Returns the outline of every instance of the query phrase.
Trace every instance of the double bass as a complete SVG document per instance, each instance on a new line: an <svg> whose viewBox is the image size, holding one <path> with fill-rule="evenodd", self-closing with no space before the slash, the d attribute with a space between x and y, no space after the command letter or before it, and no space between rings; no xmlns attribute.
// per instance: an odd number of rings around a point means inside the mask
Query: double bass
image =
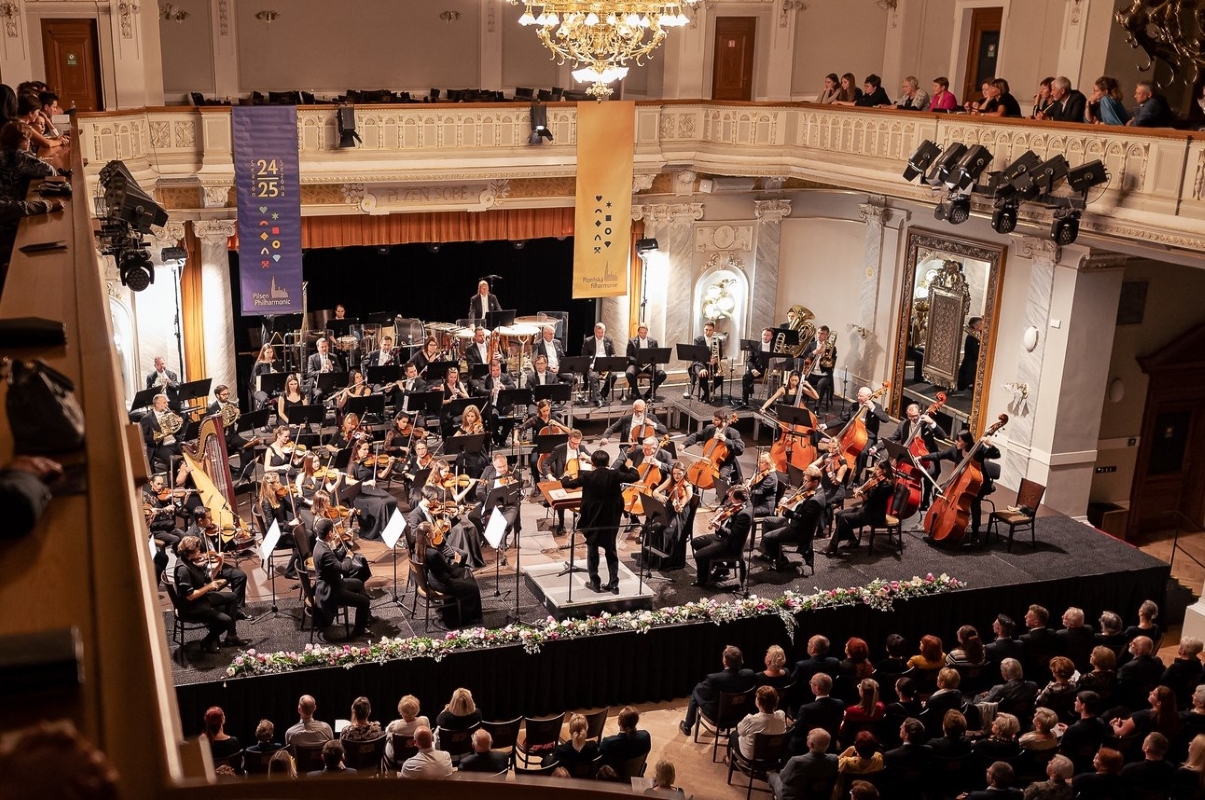
<svg viewBox="0 0 1205 800"><path fill-rule="evenodd" d="M969 524L971 502L977 498L984 481L980 462L975 459L975 454L985 441L1005 426L1009 419L1007 414L1000 414L997 422L988 428L969 450L955 469L932 504L925 518L924 529L934 541L947 541L951 544L959 544Z"/></svg>
<svg viewBox="0 0 1205 800"><path fill-rule="evenodd" d="M730 451L726 437L722 436L718 438L712 437L703 445L703 454L701 458L690 465L687 472L687 477L689 481L701 490L712 488L720 474L720 468L723 462L728 458ZM733 425L739 417L734 413L728 421L727 425Z"/></svg>
<svg viewBox="0 0 1205 800"><path fill-rule="evenodd" d="M897 484L906 486L908 491L898 509L893 507L892 513L902 520L911 518L919 509L923 496L925 480L931 480L927 473L913 461L900 458L894 466ZM904 444L905 448L912 454L914 460L928 454L927 446L918 426ZM943 391L936 394L936 401L923 412L922 416L930 416L944 406L948 397Z"/></svg>
<svg viewBox="0 0 1205 800"><path fill-rule="evenodd" d="M812 440L811 436L817 425L816 416L802 402L804 382L801 378L796 394L793 407L806 411L810 421L810 426L779 421L780 433L779 437L771 446L769 453L776 472L786 473L788 463L803 471L818 458L818 451ZM811 362L805 362L805 367Z"/></svg>
<svg viewBox="0 0 1205 800"><path fill-rule="evenodd" d="M855 468L858 457L864 450L868 442L868 434L864 419L869 405L863 405L850 419L835 438L840 441L842 454L851 470ZM890 381L884 381L879 389L869 396L868 402L874 402L884 394L891 386Z"/></svg>

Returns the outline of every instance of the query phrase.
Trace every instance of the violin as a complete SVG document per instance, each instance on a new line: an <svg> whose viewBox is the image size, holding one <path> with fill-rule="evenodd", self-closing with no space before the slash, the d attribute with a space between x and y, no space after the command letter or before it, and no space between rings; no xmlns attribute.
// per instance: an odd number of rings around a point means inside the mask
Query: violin
<svg viewBox="0 0 1205 800"><path fill-rule="evenodd" d="M738 513L744 507L744 503L731 503L716 515L711 521L708 526L709 529L717 529L722 526L725 522Z"/></svg>
<svg viewBox="0 0 1205 800"><path fill-rule="evenodd" d="M360 462L364 466L384 467L394 460L395 460L395 456L380 454L367 457Z"/></svg>
<svg viewBox="0 0 1205 800"><path fill-rule="evenodd" d="M288 496L291 492L290 487L283 484L280 484L276 486L274 491L277 498L281 498L282 499Z"/></svg>
<svg viewBox="0 0 1205 800"><path fill-rule="evenodd" d="M888 480L885 476L879 475L875 475L853 490L853 495L860 497L864 497L867 492Z"/></svg>
<svg viewBox="0 0 1205 800"><path fill-rule="evenodd" d="M688 498L686 487L687 481L684 479L675 483L671 491L670 496L671 502L676 513L682 513Z"/></svg>
<svg viewBox="0 0 1205 800"><path fill-rule="evenodd" d="M467 475L459 475L445 479L441 484L443 488L447 489L464 488L478 481Z"/></svg>

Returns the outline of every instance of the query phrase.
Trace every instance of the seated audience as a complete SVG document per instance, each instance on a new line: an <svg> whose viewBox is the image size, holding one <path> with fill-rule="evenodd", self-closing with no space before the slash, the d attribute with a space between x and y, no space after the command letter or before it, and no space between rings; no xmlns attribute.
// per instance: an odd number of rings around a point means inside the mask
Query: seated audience
<svg viewBox="0 0 1205 800"><path fill-rule="evenodd" d="M416 729L414 739L419 752L404 762L399 772L399 778L410 779L437 780L447 778L455 772L449 752L434 749L434 736L430 728L421 726Z"/></svg>
<svg viewBox="0 0 1205 800"><path fill-rule="evenodd" d="M946 664L946 654L943 650L940 638L932 635L924 635L920 641L918 654L912 656L907 663L907 667L927 671L935 671L941 669Z"/></svg>
<svg viewBox="0 0 1205 800"><path fill-rule="evenodd" d="M472 734L472 752L461 760L458 766L459 772L477 772L497 774L507 771L509 767L509 756L504 753L492 751L492 736L487 730L480 728Z"/></svg>
<svg viewBox="0 0 1205 800"><path fill-rule="evenodd" d="M932 749L925 743L926 735L923 723L916 718L909 718L901 725L900 732L901 745L895 749L889 750L884 754L884 761L887 774L885 787L890 796L901 792L911 796L918 787L909 784L917 773L924 770L931 764L933 756Z"/></svg>
<svg viewBox="0 0 1205 800"><path fill-rule="evenodd" d="M876 680L869 678L864 678L858 685L858 698L857 702L846 707L840 733L842 742L849 741L850 733L871 725L884 717L885 713L885 705L879 700L879 687Z"/></svg>
<svg viewBox="0 0 1205 800"><path fill-rule="evenodd" d="M853 101L855 106L871 108L890 105L891 101L885 90L881 87L881 78L875 74L869 74L864 81L862 96Z"/></svg>
<svg viewBox="0 0 1205 800"><path fill-rule="evenodd" d="M274 740L274 735L275 731L274 724L270 720L262 719L258 724L255 731L256 743L245 748L248 752L261 753L272 753L282 748L283 744Z"/></svg>
<svg viewBox="0 0 1205 800"><path fill-rule="evenodd" d="M1035 119L1040 119L1065 122L1083 122L1086 111L1086 98L1083 93L1071 87L1070 79L1064 76L1060 76L1053 79L1051 86L1051 102L1045 110L1035 115Z"/></svg>
<svg viewBox="0 0 1205 800"><path fill-rule="evenodd" d="M1035 782L1024 790L1024 800L1072 800L1074 793L1072 789L1071 782L1073 775L1073 766L1070 760L1063 756L1056 755L1048 763L1046 769L1047 781Z"/></svg>
<svg viewBox="0 0 1205 800"><path fill-rule="evenodd" d="M920 89L918 79L913 76L908 76L903 81L901 87L901 96L897 99L892 107L900 110L929 111L931 101L929 94Z"/></svg>
<svg viewBox="0 0 1205 800"><path fill-rule="evenodd" d="M880 794L876 786L866 781L854 781L851 786L850 793L851 800L880 800Z"/></svg>
<svg viewBox="0 0 1205 800"><path fill-rule="evenodd" d="M936 683L937 689L929 697L925 704L931 723L928 729L932 735L940 729L941 722L947 710L961 708L963 701L963 696L959 689L961 677L957 670L946 666L938 672Z"/></svg>
<svg viewBox="0 0 1205 800"><path fill-rule="evenodd" d="M296 763L291 753L286 749L280 749L271 756L268 765L267 774L269 779L276 778L292 779L294 780L298 778L298 774L296 770Z"/></svg>
<svg viewBox="0 0 1205 800"><path fill-rule="evenodd" d="M1085 800L1122 800L1128 796L1129 792L1120 774L1124 764L1123 755L1116 749L1101 747L1094 756L1091 763L1092 769L1074 777L1071 785L1076 797Z"/></svg>
<svg viewBox="0 0 1205 800"><path fill-rule="evenodd" d="M1152 732L1145 737L1142 747L1143 760L1128 764L1121 769L1121 777L1133 796L1150 797L1152 792L1167 792L1171 787L1176 775L1176 766L1164 760L1170 743L1165 736L1157 732Z"/></svg>
<svg viewBox="0 0 1205 800"><path fill-rule="evenodd" d="M955 95L949 91L949 79L943 76L932 79L932 94L930 102L930 110L952 112L960 108Z"/></svg>
<svg viewBox="0 0 1205 800"><path fill-rule="evenodd" d="M1006 713L999 713L993 720L990 726L990 735L973 743L972 748L973 753L984 761L1010 760L1018 756L1020 752L1020 748L1017 739L1020 728L1019 720L1013 715Z"/></svg>
<svg viewBox="0 0 1205 800"><path fill-rule="evenodd" d="M225 715L221 707L213 706L206 711L204 718L204 730L201 737L209 742L211 753L215 760L224 759L237 753L242 749L237 738L224 732Z"/></svg>
<svg viewBox="0 0 1205 800"><path fill-rule="evenodd" d="M1086 123L1122 126L1128 122L1129 114L1124 105L1124 98L1119 83L1116 79L1103 75L1094 82L1093 91L1088 98L1086 116Z"/></svg>
<svg viewBox="0 0 1205 800"><path fill-rule="evenodd" d="M752 671L743 667L743 655L738 647L729 646L724 649L722 657L723 670L709 675L694 687L689 701L685 718L679 723L679 730L688 737L695 725L700 708L709 719L716 719L720 692L740 692L747 691L755 685L755 676Z"/></svg>
<svg viewBox="0 0 1205 800"><path fill-rule="evenodd" d="M904 676L897 679L894 687L897 698L896 702L888 705L886 710L888 714L905 718L909 716L919 716L923 709L923 704L919 697L919 691L914 681L910 677Z"/></svg>
<svg viewBox="0 0 1205 800"><path fill-rule="evenodd" d="M898 634L893 633L887 636L885 646L888 657L874 665L880 681L886 681L888 676L898 676L908 669L907 662L909 655L909 650L906 639Z"/></svg>
<svg viewBox="0 0 1205 800"><path fill-rule="evenodd" d="M299 722L290 727L286 732L284 740L286 747L296 743L304 745L323 743L334 738L330 724L314 719L314 715L317 707L315 699L309 695L302 695L298 702Z"/></svg>
<svg viewBox="0 0 1205 800"><path fill-rule="evenodd" d="M882 771L885 766L884 759L878 741L870 731L860 731L854 738L853 744L846 748L838 757L837 765L840 774L855 774L862 775L876 773Z"/></svg>
<svg viewBox="0 0 1205 800"><path fill-rule="evenodd" d="M1051 91L1051 86L1054 80L1054 77L1046 77L1040 82L1038 90L1033 97L1033 105L1030 117L1038 120L1038 114L1046 111L1054 101Z"/></svg>
<svg viewBox="0 0 1205 800"><path fill-rule="evenodd" d="M1072 759L1077 769L1081 771L1087 767L1091 755L1102 745L1109 733L1108 725L1099 717L1102 705L1100 697L1096 692L1085 690L1077 694L1073 708L1078 718L1064 729L1060 741L1060 752Z"/></svg>
<svg viewBox="0 0 1205 800"><path fill-rule="evenodd" d="M355 699L351 707L351 723L340 731L339 737L341 741L365 741L375 739L382 735L382 730L379 722L368 720L371 713L371 706L367 697L362 696Z"/></svg>
<svg viewBox="0 0 1205 800"><path fill-rule="evenodd" d="M756 673L756 681L759 686L771 686L777 689L782 689L791 684L791 674L784 669L786 661L786 655L783 649L777 645L771 645L766 652L764 660L765 668L762 672Z"/></svg>
<svg viewBox="0 0 1205 800"><path fill-rule="evenodd" d="M466 730L478 726L482 720L482 714L476 706L471 693L468 689L462 687L455 690L449 702L436 718L436 731L448 730L453 731Z"/></svg>
<svg viewBox="0 0 1205 800"><path fill-rule="evenodd" d="M839 662L838 667L841 674L849 678L855 683L863 679L871 677L876 669L869 659L870 652L868 644L862 639L854 637L848 640L845 646L845 659Z"/></svg>
<svg viewBox="0 0 1205 800"><path fill-rule="evenodd" d="M305 777L324 777L356 774L357 770L345 766L344 762L345 752L343 745L339 740L330 740L323 745L322 752L323 769L308 772Z"/></svg>
<svg viewBox="0 0 1205 800"><path fill-rule="evenodd" d="M1157 643L1161 638L1161 630L1156 621L1159 615L1159 606L1153 601L1148 599L1141 604L1138 611L1138 623L1125 629L1123 634L1128 642L1139 636L1144 636Z"/></svg>
<svg viewBox="0 0 1205 800"><path fill-rule="evenodd" d="M1191 706L1188 710L1181 712L1179 716L1179 729L1173 741L1171 756L1176 760L1183 760L1187 755L1189 743L1197 736L1205 734L1205 684L1196 686L1190 700Z"/></svg>
<svg viewBox="0 0 1205 800"><path fill-rule="evenodd" d="M598 756L598 744L587 739L588 722L583 714L573 714L569 720L569 739L557 745L554 751L544 759L545 766L555 764L568 770L571 776L580 778L593 777L592 764Z"/></svg>
<svg viewBox="0 0 1205 800"><path fill-rule="evenodd" d="M417 698L412 695L405 695L400 700L397 707L400 718L389 723L384 732L391 737L386 741L385 764L387 769L396 770L398 766L393 747L392 736L398 736L412 739L415 732L419 726L431 727L427 716L419 716L420 704Z"/></svg>
<svg viewBox="0 0 1205 800"><path fill-rule="evenodd" d="M603 763L619 769L626 765L628 761L651 752L651 738L648 731L636 729L639 722L639 711L633 707L627 706L620 711L617 718L619 733L602 739L599 744L599 753L603 759Z"/></svg>
<svg viewBox="0 0 1205 800"><path fill-rule="evenodd" d="M1178 798L1199 798L1205 796L1205 735L1197 735L1191 741L1188 747L1186 760L1177 771L1173 779L1172 795Z"/></svg>
<svg viewBox="0 0 1205 800"><path fill-rule="evenodd" d="M624 781L615 770L609 765L603 764L597 771L595 775L595 780L606 782L624 783Z"/></svg>
<svg viewBox="0 0 1205 800"><path fill-rule="evenodd" d="M824 80L824 87L822 91L818 96L816 102L820 104L832 104L840 97L841 89L840 78L834 73L829 73Z"/></svg>
<svg viewBox="0 0 1205 800"><path fill-rule="evenodd" d="M829 655L830 643L826 637L819 635L814 635L808 639L807 650L808 658L801 660L794 665L791 676L792 681L797 689L806 690L813 675L821 673L834 677L840 673L840 666L837 659Z"/></svg>
<svg viewBox="0 0 1205 800"><path fill-rule="evenodd" d="M1050 708L1037 708L1034 714L1033 721L1033 729L1020 737L1018 743L1023 750L1036 751L1052 750L1058 747L1059 741L1054 731L1055 727L1058 723L1058 716Z"/></svg>
<svg viewBox="0 0 1205 800"><path fill-rule="evenodd" d="M769 772L768 780L776 800L801 800L811 796L809 789L817 783L834 779L838 772L838 757L827 752L832 740L828 733L821 729L812 729L806 737L807 752L790 758L779 772Z"/></svg>
<svg viewBox="0 0 1205 800"><path fill-rule="evenodd" d="M778 709L778 693L773 687L763 686L758 688L755 697L756 712L748 715L738 723L736 730L730 735L730 746L738 747L741 754L752 759L756 734L779 734L786 731L787 725L784 711Z"/></svg>
<svg viewBox="0 0 1205 800"><path fill-rule="evenodd" d="M1049 663L1052 680L1037 696L1034 704L1052 709L1057 713L1069 711L1079 687L1072 680L1076 674L1076 666L1070 658L1063 656L1055 656Z"/></svg>
<svg viewBox="0 0 1205 800"><path fill-rule="evenodd" d="M645 795L658 796L665 793L681 796L685 796L683 790L673 785L676 775L674 765L666 759L661 759L655 764L653 777L654 785L644 791Z"/></svg>
<svg viewBox="0 0 1205 800"><path fill-rule="evenodd" d="M967 723L965 715L960 710L952 709L946 711L942 719L942 735L930 740L929 744L933 751L935 757L949 760L966 758L972 753L971 743L966 735Z"/></svg>
<svg viewBox="0 0 1205 800"><path fill-rule="evenodd" d="M1116 652L1122 649L1130 639L1123 634L1123 622L1119 614L1111 611L1104 611L1098 620L1099 630L1094 637L1095 644L1105 646Z"/></svg>
<svg viewBox="0 0 1205 800"><path fill-rule="evenodd" d="M1130 642L1128 648L1131 658L1117 670L1116 703L1135 708L1141 704L1150 688L1158 683L1164 671L1164 665L1160 658L1154 654L1154 646L1152 640L1145 636L1138 636Z"/></svg>
<svg viewBox="0 0 1205 800"><path fill-rule="evenodd" d="M1078 690L1092 690L1105 697L1111 694L1116 685L1117 677L1115 668L1116 662L1116 656L1110 648L1103 645L1099 645L1094 648L1090 657L1090 664L1093 670L1086 674L1081 673L1077 686Z"/></svg>
<svg viewBox="0 0 1205 800"><path fill-rule="evenodd" d="M1004 682L995 686L980 696L979 702L993 702L1001 704L1008 704L1012 707L1018 708L1032 702L1037 693L1037 686L1031 681L1024 680L1021 662L1010 658L1003 661L1001 665L1001 675Z"/></svg>
<svg viewBox="0 0 1205 800"><path fill-rule="evenodd" d="M1190 707L1193 690L1202 682L1202 664L1200 660L1203 644L1200 639L1190 636L1182 636L1178 648L1177 655L1165 670L1160 680L1161 684L1172 689L1176 696L1178 707Z"/></svg>
<svg viewBox="0 0 1205 800"><path fill-rule="evenodd" d="M1135 127L1169 127L1175 122L1175 117L1165 97L1155 91L1153 83L1149 81L1139 81L1135 88L1134 98L1137 104L1131 118L1124 124Z"/></svg>
<svg viewBox="0 0 1205 800"><path fill-rule="evenodd" d="M31 179L49 177L57 174L55 168L32 153L29 149L32 132L25 123L9 121L0 130L0 198L12 201L25 201Z"/></svg>
<svg viewBox="0 0 1205 800"><path fill-rule="evenodd" d="M853 106L856 102L862 98L862 90L856 86L856 78L853 73L847 72L840 77L840 89L836 100L832 101L835 105Z"/></svg>
<svg viewBox="0 0 1205 800"><path fill-rule="evenodd" d="M1178 732L1179 722L1175 697L1171 689L1165 686L1158 686L1148 694L1149 708L1136 711L1127 718L1115 717L1112 721L1113 733L1118 739L1136 735L1141 737L1153 732L1158 732L1170 740Z"/></svg>
<svg viewBox="0 0 1205 800"><path fill-rule="evenodd" d="M796 717L796 724L788 748L792 754L800 754L806 750L806 732L816 728L821 728L828 732L831 739L836 739L844 716L845 705L843 701L829 696L832 686L832 678L824 673L817 673L811 679L810 688L814 697L812 701L801 706Z"/></svg>
<svg viewBox="0 0 1205 800"><path fill-rule="evenodd" d="M988 788L984 790L961 793L956 800L1020 800L1023 796L1021 790L1011 786L1015 780L1015 772L1012 766L1004 761L994 761L988 766L986 774Z"/></svg>
<svg viewBox="0 0 1205 800"><path fill-rule="evenodd" d="M1014 658L1020 661L1023 657L1023 646L1019 639L1014 638L1015 622L1009 615L999 614L993 622L992 630L995 637L992 642L985 645L985 659L990 663L997 666L1006 658Z"/></svg>
<svg viewBox="0 0 1205 800"><path fill-rule="evenodd" d="M956 634L958 645L946 657L946 665L951 666L966 665L973 666L983 664L986 659L985 648L976 629L968 624L959 628Z"/></svg>

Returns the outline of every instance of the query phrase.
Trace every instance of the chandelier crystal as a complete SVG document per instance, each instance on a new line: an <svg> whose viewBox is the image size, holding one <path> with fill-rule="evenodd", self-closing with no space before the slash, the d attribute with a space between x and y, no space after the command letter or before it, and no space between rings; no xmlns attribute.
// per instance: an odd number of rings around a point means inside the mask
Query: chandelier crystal
<svg viewBox="0 0 1205 800"><path fill-rule="evenodd" d="M518 24L525 26L536 26L539 39L553 54L559 64L572 62L576 68L572 75L580 82L591 82L587 93L600 99L613 93L608 84L627 75L629 61L639 65L665 40L667 29L687 25L691 21L683 12L684 7L693 6L701 0L665 0L658 2L643 0L507 0L512 5L524 4L524 10Z"/></svg>

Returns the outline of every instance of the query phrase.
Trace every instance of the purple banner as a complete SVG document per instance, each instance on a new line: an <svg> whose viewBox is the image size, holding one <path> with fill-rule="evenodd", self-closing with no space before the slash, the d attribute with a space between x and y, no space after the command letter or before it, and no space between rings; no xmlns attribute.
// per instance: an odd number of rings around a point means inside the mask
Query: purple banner
<svg viewBox="0 0 1205 800"><path fill-rule="evenodd" d="M243 316L302 312L302 263L299 165L296 106L233 106L232 111L233 149L238 220L240 280Z"/></svg>

